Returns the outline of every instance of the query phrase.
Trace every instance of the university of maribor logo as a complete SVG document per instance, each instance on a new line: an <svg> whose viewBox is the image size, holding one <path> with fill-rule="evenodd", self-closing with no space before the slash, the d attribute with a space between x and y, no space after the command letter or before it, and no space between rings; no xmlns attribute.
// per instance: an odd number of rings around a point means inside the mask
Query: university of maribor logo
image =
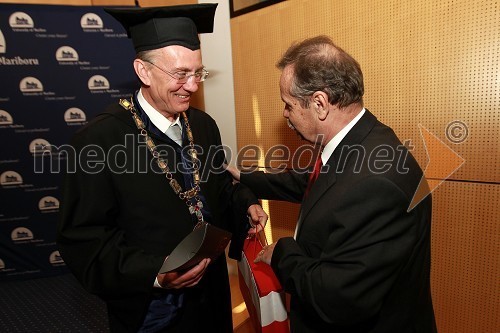
<svg viewBox="0 0 500 333"><path fill-rule="evenodd" d="M39 66L39 59L35 58L24 58L18 55L15 55L11 57L7 57L4 55L0 56L0 66ZM7 47L5 37L0 29L0 54L4 54L6 53Z"/></svg>
<svg viewBox="0 0 500 333"><path fill-rule="evenodd" d="M64 120L65 120L67 124L80 123L86 122L86 115L81 109L74 107L69 109L64 113Z"/></svg>
<svg viewBox="0 0 500 333"><path fill-rule="evenodd" d="M83 15L80 22L81 24L82 29L99 29L103 28L103 22L101 18L97 15L93 13L88 13Z"/></svg>
<svg viewBox="0 0 500 333"><path fill-rule="evenodd" d="M69 46L61 46L63 47L58 48L56 52L56 59L61 62L70 62L77 61L79 60L79 56L76 50Z"/></svg>
<svg viewBox="0 0 500 333"><path fill-rule="evenodd" d="M33 28L34 26L34 22L32 18L27 14L23 12L14 12L9 18L9 24L11 28Z"/></svg>
<svg viewBox="0 0 500 333"><path fill-rule="evenodd" d="M3 34L1 30L0 31L0 53L6 53L6 42Z"/></svg>
<svg viewBox="0 0 500 333"><path fill-rule="evenodd" d="M89 79L88 84L88 88L91 90L106 90L110 88L109 82L104 76L98 75L94 75Z"/></svg>
<svg viewBox="0 0 500 333"><path fill-rule="evenodd" d="M19 241L32 240L34 237L33 233L27 228L23 227L19 227L15 229L14 229L11 234L11 239L14 241Z"/></svg>
<svg viewBox="0 0 500 333"><path fill-rule="evenodd" d="M38 206L39 210L43 212L44 211L57 211L59 208L59 201L57 198L50 196L46 196L39 200Z"/></svg>
<svg viewBox="0 0 500 333"><path fill-rule="evenodd" d="M30 152L34 155L36 155L51 154L52 150L51 144L46 140L41 138L38 138L30 142L29 148Z"/></svg>
<svg viewBox="0 0 500 333"><path fill-rule="evenodd" d="M33 77L26 77L21 80L21 81L19 86L21 91L22 92L26 93L37 92L43 92L43 85L37 78Z"/></svg>
<svg viewBox="0 0 500 333"><path fill-rule="evenodd" d="M1 174L0 177L0 185L5 186L18 185L23 184L23 179L19 173L9 170L11 171L6 171Z"/></svg>
<svg viewBox="0 0 500 333"><path fill-rule="evenodd" d="M51 253L49 257L49 262L53 265L57 266L63 264L64 264L64 262L61 256L59 251L55 251Z"/></svg>
<svg viewBox="0 0 500 333"><path fill-rule="evenodd" d="M8 112L4 110L0 110L0 125L9 125L13 124L13 119L12 117Z"/></svg>
<svg viewBox="0 0 500 333"><path fill-rule="evenodd" d="M5 263L1 258L0 261L0 272L6 273L15 271L17 269L13 268L7 268Z"/></svg>

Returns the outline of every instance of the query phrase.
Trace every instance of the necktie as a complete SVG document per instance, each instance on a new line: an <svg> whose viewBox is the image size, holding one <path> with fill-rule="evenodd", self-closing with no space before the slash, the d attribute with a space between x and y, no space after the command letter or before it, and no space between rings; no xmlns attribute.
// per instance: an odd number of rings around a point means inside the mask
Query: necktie
<svg viewBox="0 0 500 333"><path fill-rule="evenodd" d="M307 197L312 186L319 176L322 165L322 161L321 156L319 156L315 164L313 171L310 173L308 182L304 196L305 199Z"/></svg>
<svg viewBox="0 0 500 333"><path fill-rule="evenodd" d="M176 142L179 146L182 146L182 135L180 126L176 123L174 124L172 124L167 130L165 134L171 139Z"/></svg>

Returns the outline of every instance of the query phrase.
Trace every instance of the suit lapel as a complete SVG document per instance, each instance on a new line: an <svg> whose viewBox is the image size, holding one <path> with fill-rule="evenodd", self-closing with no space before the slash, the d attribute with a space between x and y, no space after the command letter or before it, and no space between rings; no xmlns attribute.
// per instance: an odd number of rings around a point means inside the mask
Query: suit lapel
<svg viewBox="0 0 500 333"><path fill-rule="evenodd" d="M335 163L333 161L333 154L326 165L322 167L321 172L317 179L313 185L308 195L304 200L301 207L301 215L303 220L307 216L315 204L324 194L336 181L335 167Z"/></svg>
<svg viewBox="0 0 500 333"><path fill-rule="evenodd" d="M351 158L352 154L342 153L342 147L347 146L360 145L376 123L376 117L367 110L363 116L354 126L340 143L328 161L326 165L322 167L320 175L312 187L307 198L303 200L300 211L295 234L295 239L300 231L303 220L304 222L312 209L318 201L336 182L338 176L336 172L338 164L342 166L347 163L347 159Z"/></svg>

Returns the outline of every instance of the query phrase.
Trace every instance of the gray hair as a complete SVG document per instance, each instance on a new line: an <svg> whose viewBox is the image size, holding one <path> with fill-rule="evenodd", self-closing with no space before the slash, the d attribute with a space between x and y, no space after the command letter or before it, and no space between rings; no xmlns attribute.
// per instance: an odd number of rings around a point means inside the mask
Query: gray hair
<svg viewBox="0 0 500 333"><path fill-rule="evenodd" d="M309 98L315 91L322 91L327 94L329 103L333 105L337 105L342 108L355 103L363 103L362 97L364 93L363 76L359 63L346 52L334 44L330 38L326 36L317 36L292 45L277 63L277 67L282 70L289 65L293 65L293 78L290 90L290 95L298 99L302 107L309 107Z"/></svg>
<svg viewBox="0 0 500 333"><path fill-rule="evenodd" d="M147 50L145 51L141 51L136 54L136 59L139 59L148 62L154 62L154 59L157 53L156 50Z"/></svg>

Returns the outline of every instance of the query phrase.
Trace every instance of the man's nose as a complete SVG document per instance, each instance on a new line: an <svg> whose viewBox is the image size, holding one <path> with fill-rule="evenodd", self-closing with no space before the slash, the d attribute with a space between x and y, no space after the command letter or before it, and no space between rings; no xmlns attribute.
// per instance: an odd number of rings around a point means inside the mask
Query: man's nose
<svg viewBox="0 0 500 333"><path fill-rule="evenodd" d="M187 91L191 92L195 92L197 91L199 87L199 83L195 81L195 76L189 76L187 82L183 84L183 88Z"/></svg>

